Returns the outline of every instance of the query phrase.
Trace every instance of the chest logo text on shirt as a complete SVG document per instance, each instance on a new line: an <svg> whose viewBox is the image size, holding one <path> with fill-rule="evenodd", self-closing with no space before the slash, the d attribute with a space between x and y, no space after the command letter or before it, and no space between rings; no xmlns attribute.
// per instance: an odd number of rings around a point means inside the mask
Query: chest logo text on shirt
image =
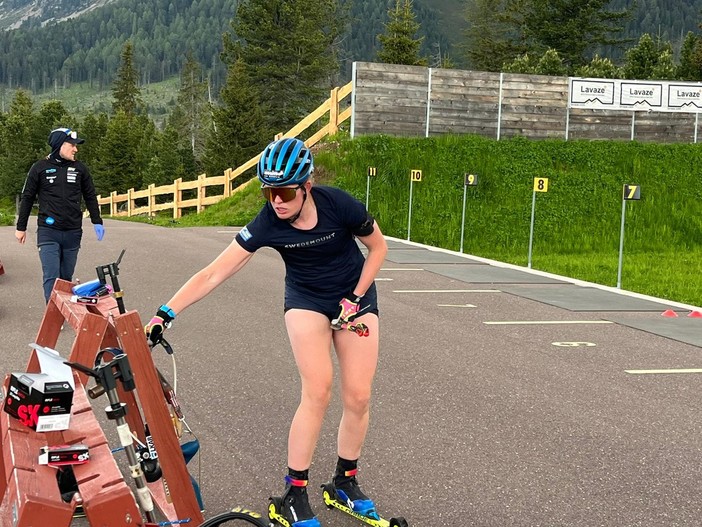
<svg viewBox="0 0 702 527"><path fill-rule="evenodd" d="M287 244L284 246L286 249L297 248L302 248L320 244L321 243L328 241L334 238L336 233L333 232L323 237L312 240L297 243Z"/></svg>

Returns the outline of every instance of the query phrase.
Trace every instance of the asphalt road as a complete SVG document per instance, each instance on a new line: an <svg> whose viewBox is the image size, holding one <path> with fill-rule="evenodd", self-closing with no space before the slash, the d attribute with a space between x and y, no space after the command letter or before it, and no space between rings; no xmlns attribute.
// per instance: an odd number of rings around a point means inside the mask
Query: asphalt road
<svg viewBox="0 0 702 527"><path fill-rule="evenodd" d="M361 462L360 481L384 517L403 515L412 527L503 526L700 526L702 502L699 498L702 447L699 373L631 374L630 370L702 367L701 346L620 323L606 323L625 314L655 329L661 312L618 309L615 317L604 302L602 311L568 309L504 291L501 284L452 278L464 258L408 245L402 255L447 256L442 274L426 270L431 266L387 260L378 280L382 326L380 363L374 389L370 429ZM282 492L288 426L298 401L298 379L282 321L283 265L276 252L263 249L242 271L201 302L180 315L167 336L176 349L179 397L189 423L202 444L202 456L189 466L201 483L208 517L239 504L265 513L269 496ZM76 276L84 282L95 278L95 266L110 263L126 248L119 275L127 308L137 310L145 321L192 274L209 262L233 239L234 228L172 229L107 220L105 239L99 244L87 224ZM0 277L0 368L5 373L24 369L43 314L40 268L32 231L25 247L15 243L13 226L0 228L1 256L7 273ZM328 413L311 470L310 493L329 478L336 462L335 437L340 411L338 392ZM320 495L313 503L323 526L350 527L361 523L323 506ZM56 348L66 354L74 337L71 327L63 331ZM157 362L166 373L173 371L164 353ZM393 241L388 259L403 250L400 241ZM494 270L483 261L471 267L484 273ZM577 297L579 286L567 295Z"/></svg>

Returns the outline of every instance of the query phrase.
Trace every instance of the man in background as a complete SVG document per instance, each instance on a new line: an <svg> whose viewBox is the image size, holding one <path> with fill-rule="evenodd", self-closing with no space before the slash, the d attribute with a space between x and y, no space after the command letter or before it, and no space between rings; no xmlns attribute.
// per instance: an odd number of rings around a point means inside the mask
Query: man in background
<svg viewBox="0 0 702 527"><path fill-rule="evenodd" d="M56 278L72 281L82 237L82 219L81 198L85 201L98 241L103 240L104 232L93 181L87 167L75 158L78 150L77 145L84 143L84 139L78 137L77 132L67 128L58 128L51 131L47 141L52 150L47 157L34 163L28 173L21 196L15 236L20 244L25 244L27 224L34 201L38 197L39 209L37 223L37 244L43 272L43 284L44 296L47 304Z"/></svg>

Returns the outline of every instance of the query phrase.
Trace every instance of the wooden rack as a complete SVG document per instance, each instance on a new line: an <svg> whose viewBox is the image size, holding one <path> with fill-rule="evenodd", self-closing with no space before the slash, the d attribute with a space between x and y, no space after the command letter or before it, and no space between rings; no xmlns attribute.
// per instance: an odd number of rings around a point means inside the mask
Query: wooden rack
<svg viewBox="0 0 702 527"><path fill-rule="evenodd" d="M82 443L89 447L90 461L73 467L86 517L91 526L110 527L146 527L133 494L116 463L107 440L85 392L87 376L76 371L74 396L69 430L38 433L22 424L3 411L0 411L0 499L0 527L29 527L49 524L53 527L70 527L78 501L75 497L70 504L62 500L58 487L55 468L37 463L41 447ZM158 453L163 478L148 485L155 505L167 521L190 520L187 525L197 526L204 521L151 355L138 313L133 311L120 314L113 297L104 297L95 306L71 302L71 282L57 280L35 341L42 347L55 348L63 324L70 326L76 334L68 359L92 368L98 351L110 347L120 348L129 358L136 386L136 391L125 392L119 388L120 400L127 404L127 420L134 434L144 442L144 422L148 422L150 431ZM26 371L32 373L41 371L36 353L33 349Z"/></svg>

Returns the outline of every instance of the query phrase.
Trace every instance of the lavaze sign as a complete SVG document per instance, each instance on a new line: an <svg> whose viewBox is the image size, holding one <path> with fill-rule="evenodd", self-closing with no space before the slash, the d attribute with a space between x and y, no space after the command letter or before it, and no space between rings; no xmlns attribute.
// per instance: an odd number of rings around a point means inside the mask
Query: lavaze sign
<svg viewBox="0 0 702 527"><path fill-rule="evenodd" d="M569 108L576 108L643 111L684 112L696 113L702 111L702 84L685 84L662 81L657 82L613 79L599 79L569 78Z"/></svg>

